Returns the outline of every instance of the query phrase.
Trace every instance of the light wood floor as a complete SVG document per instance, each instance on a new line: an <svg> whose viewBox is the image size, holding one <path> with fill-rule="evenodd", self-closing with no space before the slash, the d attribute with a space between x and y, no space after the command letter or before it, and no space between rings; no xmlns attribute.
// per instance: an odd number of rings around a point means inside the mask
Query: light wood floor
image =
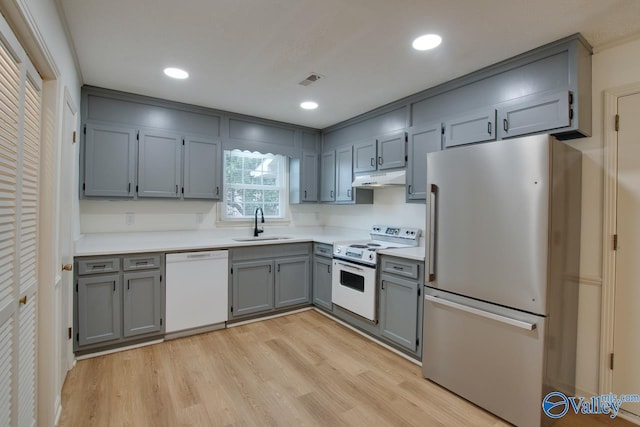
<svg viewBox="0 0 640 427"><path fill-rule="evenodd" d="M488 413L423 378L420 368L314 311L301 313L81 361L69 374L63 390L61 426L261 426L265 425L304 426L502 426L507 424ZM571 421L568 417L563 425L611 425L608 419L582 416ZM627 425L621 420L615 419L616 425Z"/></svg>

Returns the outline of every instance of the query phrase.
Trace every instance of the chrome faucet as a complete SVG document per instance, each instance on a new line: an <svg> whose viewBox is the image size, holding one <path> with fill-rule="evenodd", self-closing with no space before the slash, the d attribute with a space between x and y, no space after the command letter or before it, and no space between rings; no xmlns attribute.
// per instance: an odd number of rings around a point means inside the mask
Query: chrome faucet
<svg viewBox="0 0 640 427"><path fill-rule="evenodd" d="M261 207L257 207L255 211L255 222L254 233L254 237L258 237L260 233L264 233L264 229L259 229L258 226L258 211L260 211L261 215L261 223L265 223L263 210Z"/></svg>

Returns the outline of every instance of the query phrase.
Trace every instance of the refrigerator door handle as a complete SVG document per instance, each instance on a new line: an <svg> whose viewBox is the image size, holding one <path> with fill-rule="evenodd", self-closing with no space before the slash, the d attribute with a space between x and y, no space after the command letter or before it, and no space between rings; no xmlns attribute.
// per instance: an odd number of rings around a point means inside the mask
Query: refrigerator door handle
<svg viewBox="0 0 640 427"><path fill-rule="evenodd" d="M429 211L428 226L430 231L429 234L429 268L428 281L433 283L436 279L436 254L437 232L437 227L438 223L437 218L438 186L434 184L430 184L429 189Z"/></svg>
<svg viewBox="0 0 640 427"><path fill-rule="evenodd" d="M448 307L493 320L513 326L529 331L536 329L536 323L530 323L518 320L512 318L489 312L441 298L429 295L425 295L425 300Z"/></svg>

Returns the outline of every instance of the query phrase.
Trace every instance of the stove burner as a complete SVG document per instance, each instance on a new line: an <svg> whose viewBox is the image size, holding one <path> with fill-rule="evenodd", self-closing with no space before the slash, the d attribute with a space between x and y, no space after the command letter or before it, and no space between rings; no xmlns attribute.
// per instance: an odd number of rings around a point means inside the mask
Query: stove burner
<svg viewBox="0 0 640 427"><path fill-rule="evenodd" d="M349 247L354 248L359 248L366 249L367 247L366 245L358 244L352 244L350 245L349 246Z"/></svg>

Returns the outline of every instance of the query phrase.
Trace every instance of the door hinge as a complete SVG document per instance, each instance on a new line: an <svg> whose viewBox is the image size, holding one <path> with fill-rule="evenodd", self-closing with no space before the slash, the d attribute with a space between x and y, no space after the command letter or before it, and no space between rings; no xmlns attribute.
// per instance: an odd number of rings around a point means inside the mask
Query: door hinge
<svg viewBox="0 0 640 427"><path fill-rule="evenodd" d="M617 251L618 243L618 238L617 234L614 234L612 240L612 244L614 252L615 251Z"/></svg>
<svg viewBox="0 0 640 427"><path fill-rule="evenodd" d="M609 362L609 369L612 370L614 369L614 353L610 353Z"/></svg>
<svg viewBox="0 0 640 427"><path fill-rule="evenodd" d="M70 326L68 329L68 339L72 339L73 335L72 333L72 329Z"/></svg>
<svg viewBox="0 0 640 427"><path fill-rule="evenodd" d="M139 132L137 132L136 135L136 140L139 141Z"/></svg>
<svg viewBox="0 0 640 427"><path fill-rule="evenodd" d="M181 190L182 194L184 194L184 187L182 187Z"/></svg>
<svg viewBox="0 0 640 427"><path fill-rule="evenodd" d="M233 313L233 306L231 306L230 309L231 313Z"/></svg>
<svg viewBox="0 0 640 427"><path fill-rule="evenodd" d="M409 161L408 160L408 155L405 155L405 162Z"/></svg>
<svg viewBox="0 0 640 427"><path fill-rule="evenodd" d="M405 142L408 142L408 134L406 131L404 134Z"/></svg>
<svg viewBox="0 0 640 427"><path fill-rule="evenodd" d="M78 282L76 285L76 292L78 292Z"/></svg>
<svg viewBox="0 0 640 427"><path fill-rule="evenodd" d="M233 274L233 268L231 268L230 271L231 274Z"/></svg>
<svg viewBox="0 0 640 427"><path fill-rule="evenodd" d="M161 327L163 323L163 319L161 318L160 318L160 325Z"/></svg>
<svg viewBox="0 0 640 427"><path fill-rule="evenodd" d="M83 128L83 134L86 135L86 124Z"/></svg>
<svg viewBox="0 0 640 427"><path fill-rule="evenodd" d="M137 184L136 186L136 194L138 191L139 186Z"/></svg>
<svg viewBox="0 0 640 427"><path fill-rule="evenodd" d="M569 109L569 119L572 120L573 120L574 114L574 113L573 109Z"/></svg>
<svg viewBox="0 0 640 427"><path fill-rule="evenodd" d="M418 297L422 296L421 295L421 289L422 288L418 287Z"/></svg>
<svg viewBox="0 0 640 427"><path fill-rule="evenodd" d="M185 144L185 140L183 137L182 142L183 147Z"/></svg>
<svg viewBox="0 0 640 427"><path fill-rule="evenodd" d="M418 337L416 340L416 346L419 346L419 343L420 341Z"/></svg>
<svg viewBox="0 0 640 427"><path fill-rule="evenodd" d="M80 342L79 341L79 333L76 333L76 341Z"/></svg>
<svg viewBox="0 0 640 427"><path fill-rule="evenodd" d="M83 191L87 190L86 189L86 183L83 183Z"/></svg>
<svg viewBox="0 0 640 427"><path fill-rule="evenodd" d="M161 274L160 276L160 282L162 282L162 280L163 276Z"/></svg>
<svg viewBox="0 0 640 427"><path fill-rule="evenodd" d="M619 131L619 124L620 118L619 114L616 114L615 118L615 122L614 127L615 127L615 131Z"/></svg>
<svg viewBox="0 0 640 427"><path fill-rule="evenodd" d="M77 134L76 131L73 131L72 138L72 143L76 143Z"/></svg>

